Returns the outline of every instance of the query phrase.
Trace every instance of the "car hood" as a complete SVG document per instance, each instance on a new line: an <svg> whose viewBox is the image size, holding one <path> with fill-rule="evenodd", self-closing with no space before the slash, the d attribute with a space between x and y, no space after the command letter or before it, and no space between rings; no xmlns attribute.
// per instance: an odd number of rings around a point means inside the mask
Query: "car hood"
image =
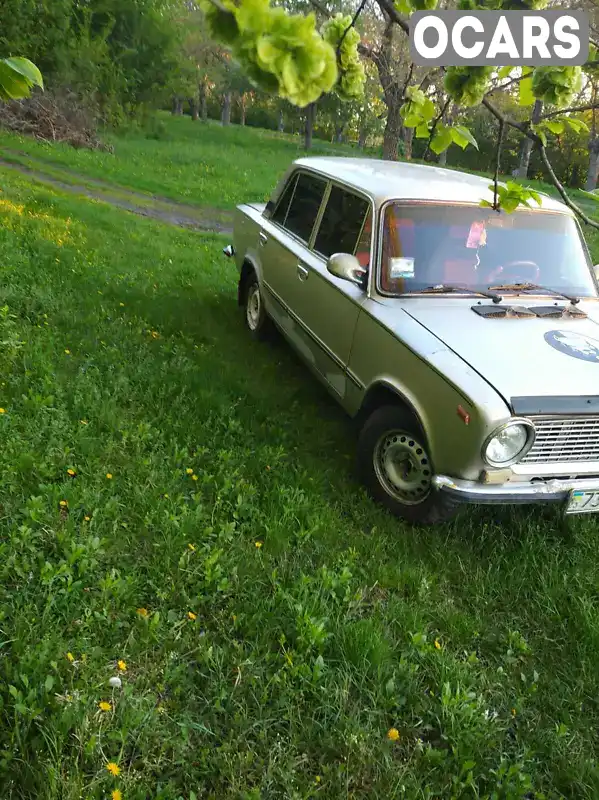
<svg viewBox="0 0 599 800"><path fill-rule="evenodd" d="M476 301L467 301L457 298L413 298L413 302L403 303L403 310L427 329L466 362L500 393L508 404L513 406L513 398L594 397L593 409L599 399L599 303L595 301L583 301L576 307L588 314L587 318L559 318L520 317L486 318L475 313L473 307L482 305ZM503 302L508 306L530 308L555 305L554 298L529 298L524 302ZM568 305L560 301L559 306Z"/></svg>

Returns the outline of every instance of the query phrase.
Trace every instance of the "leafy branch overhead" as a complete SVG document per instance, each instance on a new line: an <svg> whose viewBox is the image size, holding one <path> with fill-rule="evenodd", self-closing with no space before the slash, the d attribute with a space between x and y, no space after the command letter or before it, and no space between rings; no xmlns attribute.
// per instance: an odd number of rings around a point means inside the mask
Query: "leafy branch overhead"
<svg viewBox="0 0 599 800"><path fill-rule="evenodd" d="M315 14L290 14L280 7L271 7L269 0L242 0L238 5L231 0L201 0L201 6L204 11L211 35L230 49L234 57L254 84L265 91L275 93L298 107L304 107L333 90L345 101L362 97L365 80L365 70L358 53L359 35L352 25L352 17L339 14L327 20L319 31L316 27Z"/></svg>
<svg viewBox="0 0 599 800"><path fill-rule="evenodd" d="M437 8L438 0L361 0L354 15L330 14L321 0L308 0L327 19L318 29L315 13L291 13L280 6L271 7L270 0L200 0L212 37L230 50L234 58L256 86L270 93L277 94L297 107L304 107L326 94L335 93L343 100L361 99L364 91L365 73L359 54L368 55L380 67L384 60L383 54L362 43L356 27L359 17L369 1L382 15L388 28L394 26L409 37L409 18L412 12ZM453 143L463 149L469 146L479 148L469 129L458 122L460 110L482 105L501 123L497 146L497 164L500 160L504 128L514 128L536 147L553 183L569 206L587 223L597 227L570 199L555 175L546 153L549 136L559 136L567 127L580 132L585 126L581 120L570 115L574 112L599 107L599 102L572 108L573 100L584 92L584 77L599 70L597 48L591 43L586 66L545 66L518 68L510 66L460 66L441 68L442 91L426 78L411 86L413 65L403 91L400 115L403 128L414 128L417 139L427 139L427 150L440 155ZM461 10L541 10L549 6L549 0L459 0L458 5ZM499 190L495 179L493 206L509 212L535 198L529 190L517 190L514 182ZM508 117L494 101L494 94L509 89L518 92L519 106L532 109L527 121ZM541 102L546 112L539 120L534 110ZM450 104L456 113L446 114Z"/></svg>

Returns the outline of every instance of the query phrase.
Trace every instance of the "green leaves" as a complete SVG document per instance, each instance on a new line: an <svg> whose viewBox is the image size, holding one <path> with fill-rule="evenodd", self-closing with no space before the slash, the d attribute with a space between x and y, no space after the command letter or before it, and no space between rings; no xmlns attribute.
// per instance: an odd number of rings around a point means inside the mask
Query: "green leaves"
<svg viewBox="0 0 599 800"><path fill-rule="evenodd" d="M455 126L448 126L439 122L436 128L433 138L430 145L430 149L438 155L447 149L453 142L464 150L469 143L478 149L478 145L475 139L471 133L466 127L461 125Z"/></svg>
<svg viewBox="0 0 599 800"><path fill-rule="evenodd" d="M558 136L564 133L567 126L576 133L583 131L589 132L588 126L580 119L564 116L550 119L542 120L537 124L531 126L531 130L539 137L544 146L547 146L547 132Z"/></svg>
<svg viewBox="0 0 599 800"><path fill-rule="evenodd" d="M488 87L490 78L495 67L483 66L477 67L467 66L447 67L444 83L445 88L450 97L458 106L467 107L472 107L480 104Z"/></svg>
<svg viewBox="0 0 599 800"><path fill-rule="evenodd" d="M200 0L211 37L230 48L233 56L253 84L269 93L275 92L295 106L304 107L334 88L339 78L335 48L343 31L352 19L338 14L323 27L324 39L317 30L314 14L289 14L281 7L271 8L269 0L243 0L238 6L231 0L220 0L218 8L211 0ZM343 43L340 55L342 75L339 87L339 95L346 99L358 97L364 84L363 67L357 60L357 45L359 37L356 31L349 31Z"/></svg>
<svg viewBox="0 0 599 800"><path fill-rule="evenodd" d="M532 89L532 73L528 73L527 76L522 78L519 83L519 88L518 101L521 106L529 106L535 103L535 96Z"/></svg>
<svg viewBox="0 0 599 800"><path fill-rule="evenodd" d="M532 75L532 91L535 97L550 105L554 105L560 108L566 108L571 102L574 96L581 91L583 76L581 67L563 67L536 67Z"/></svg>
<svg viewBox="0 0 599 800"><path fill-rule="evenodd" d="M435 117L435 104L427 97L423 91L415 87L409 87L406 92L408 100L402 106L400 110L404 127L414 127L420 129L420 134L418 138L425 138L422 126L426 126L428 132L428 123Z"/></svg>
<svg viewBox="0 0 599 800"><path fill-rule="evenodd" d="M365 69L358 52L358 46L360 42L360 35L351 25L353 17L338 14L324 23L322 30L323 39L327 42L337 51L339 44L343 39L339 53L340 71L340 77L335 90L340 99L344 101L349 101L361 98L364 94L364 89L366 78Z"/></svg>
<svg viewBox="0 0 599 800"><path fill-rule="evenodd" d="M0 98L4 100L10 100L21 99L29 96L31 88L36 85L43 89L43 79L41 73L35 64L25 58L19 57L13 57L0 60Z"/></svg>
<svg viewBox="0 0 599 800"><path fill-rule="evenodd" d="M451 128L450 128L440 123L437 126L436 130L430 145L431 150L438 155L447 149L451 144L453 140L452 135Z"/></svg>
<svg viewBox="0 0 599 800"><path fill-rule="evenodd" d="M507 181L505 186L498 185L497 190L497 200L499 209L509 214L514 212L518 206L523 205L530 208L530 201L533 200L540 206L542 205L542 200L539 193L527 187L521 185L512 181ZM486 200L482 200L480 204L482 207L493 208L492 204ZM496 187L492 183L488 188L494 192Z"/></svg>

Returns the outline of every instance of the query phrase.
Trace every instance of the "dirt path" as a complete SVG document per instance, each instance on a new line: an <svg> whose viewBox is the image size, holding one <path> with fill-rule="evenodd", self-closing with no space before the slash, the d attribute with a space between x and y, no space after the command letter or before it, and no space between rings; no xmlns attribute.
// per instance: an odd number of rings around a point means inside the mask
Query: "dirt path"
<svg viewBox="0 0 599 800"><path fill-rule="evenodd" d="M0 148L0 167L18 172L28 176L39 182L70 193L98 200L138 215L158 220L168 224L187 229L226 234L232 234L232 213L226 210L191 206L166 199L143 194L84 176L79 176L63 168L51 166L52 171L62 174L66 179L62 180L45 172L43 163L38 162L40 168L35 168L7 159L12 155L27 158L30 162L34 160L26 154Z"/></svg>

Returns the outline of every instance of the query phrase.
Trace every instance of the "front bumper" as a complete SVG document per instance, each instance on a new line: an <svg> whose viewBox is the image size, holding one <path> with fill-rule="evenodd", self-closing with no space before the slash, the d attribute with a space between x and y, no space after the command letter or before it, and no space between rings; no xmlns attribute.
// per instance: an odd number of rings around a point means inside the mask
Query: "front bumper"
<svg viewBox="0 0 599 800"><path fill-rule="evenodd" d="M466 503L483 504L525 504L534 503L565 502L572 491L599 491L599 478L583 478L570 480L550 479L541 482L516 484L487 485L473 481L452 478L442 475L438 475L433 478L433 485L439 490L450 495L456 500Z"/></svg>

